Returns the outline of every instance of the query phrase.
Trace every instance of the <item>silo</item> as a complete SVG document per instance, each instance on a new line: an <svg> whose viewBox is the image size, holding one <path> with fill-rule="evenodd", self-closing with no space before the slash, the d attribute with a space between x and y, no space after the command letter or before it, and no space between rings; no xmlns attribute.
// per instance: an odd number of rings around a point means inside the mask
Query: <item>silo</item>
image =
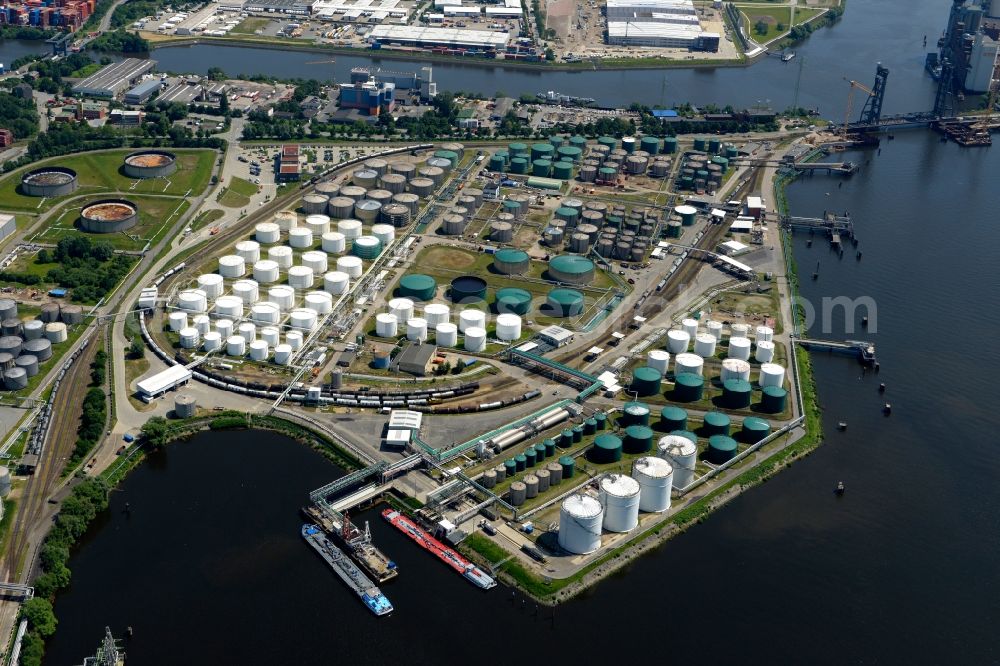
<svg viewBox="0 0 1000 666"><path fill-rule="evenodd" d="M623 446L621 438L607 432L595 438L593 446L588 450L587 454L589 459L596 464L607 464L615 462L621 459Z"/></svg>
<svg viewBox="0 0 1000 666"><path fill-rule="evenodd" d="M775 346L773 342L758 341L756 345L754 356L755 360L759 363L769 363L773 361L775 352Z"/></svg>
<svg viewBox="0 0 1000 666"><path fill-rule="evenodd" d="M731 333L730 338L747 338L749 333L749 325L742 323L735 323L730 325Z"/></svg>
<svg viewBox="0 0 1000 666"><path fill-rule="evenodd" d="M486 296L487 286L487 282L478 276L470 275L465 275L453 279L450 285L449 296L454 303L471 303L484 300Z"/></svg>
<svg viewBox="0 0 1000 666"><path fill-rule="evenodd" d="M625 428L625 436L623 442L623 449L625 453L633 454L646 452L650 450L652 446L653 432L648 426L642 425L632 425Z"/></svg>
<svg viewBox="0 0 1000 666"><path fill-rule="evenodd" d="M474 352L481 352L485 349L486 343L486 329L477 327L467 327L464 332L464 347L467 351Z"/></svg>
<svg viewBox="0 0 1000 666"><path fill-rule="evenodd" d="M731 421L729 416L720 412L707 412L703 419L703 432L704 436L709 437L715 435L729 435Z"/></svg>
<svg viewBox="0 0 1000 666"><path fill-rule="evenodd" d="M234 324L232 320L224 319L220 319L215 321L216 332L218 332L223 339L227 338L233 334L234 330Z"/></svg>
<svg viewBox="0 0 1000 666"><path fill-rule="evenodd" d="M751 386L748 382L737 379L730 379L723 382L723 389L722 404L730 409L743 409L750 407L751 395Z"/></svg>
<svg viewBox="0 0 1000 666"><path fill-rule="evenodd" d="M573 494L566 498L562 503L560 510L560 520L558 536L558 543L561 548L573 554L589 554L599 549L601 544L601 532L604 519L604 508L598 500L590 496L581 494Z"/></svg>
<svg viewBox="0 0 1000 666"><path fill-rule="evenodd" d="M58 320L60 309L59 304L54 302L50 302L41 304L39 318L43 323L50 323ZM2 305L4 301L8 301L10 299L0 299L0 312L4 312ZM16 313L16 305L14 310Z"/></svg>
<svg viewBox="0 0 1000 666"><path fill-rule="evenodd" d="M539 481L537 475L533 474L528 474L524 476L523 481L525 488L525 496L528 500L537 497L539 490Z"/></svg>
<svg viewBox="0 0 1000 666"><path fill-rule="evenodd" d="M550 485L550 472L546 469L538 469L534 475L537 479L538 493L543 493L549 489Z"/></svg>
<svg viewBox="0 0 1000 666"><path fill-rule="evenodd" d="M498 313L509 313L523 316L527 314L530 308L532 297L530 293L522 289L509 287L500 289L496 293L495 308Z"/></svg>
<svg viewBox="0 0 1000 666"><path fill-rule="evenodd" d="M28 384L28 377L26 372L23 368L15 367L4 371L3 376L4 387L8 390L14 391L26 388Z"/></svg>
<svg viewBox="0 0 1000 666"><path fill-rule="evenodd" d="M280 228L277 224L270 222L263 222L255 225L255 240L261 244L273 244L279 242L280 238Z"/></svg>
<svg viewBox="0 0 1000 666"><path fill-rule="evenodd" d="M525 484L520 481L514 481L509 488L508 499L509 503L513 506L522 506L526 500L526 494L527 490Z"/></svg>
<svg viewBox="0 0 1000 666"><path fill-rule="evenodd" d="M584 165L579 168L578 177L581 182L594 182L597 177L597 167L589 165Z"/></svg>
<svg viewBox="0 0 1000 666"><path fill-rule="evenodd" d="M771 414L777 414L785 411L787 400L787 390L782 387L774 386L769 386L762 388L761 411Z"/></svg>
<svg viewBox="0 0 1000 666"><path fill-rule="evenodd" d="M319 194L307 194L302 198L301 205L302 209L307 215L314 214L325 214L329 200L329 197Z"/></svg>
<svg viewBox="0 0 1000 666"><path fill-rule="evenodd" d="M243 356L246 352L246 341L244 337L237 335L231 335L226 340L226 351L227 355L236 357Z"/></svg>
<svg viewBox="0 0 1000 666"><path fill-rule="evenodd" d="M453 347L457 346L458 338L458 330L455 324L448 322L442 322L435 325L435 341L438 346L445 347Z"/></svg>
<svg viewBox="0 0 1000 666"><path fill-rule="evenodd" d="M268 301L278 304L282 312L290 310L293 307L295 299L295 291L292 287L285 285L279 285L268 288Z"/></svg>
<svg viewBox="0 0 1000 666"><path fill-rule="evenodd" d="M751 347L751 343L749 339L744 337L738 338L730 338L728 352L728 357L746 361L750 358Z"/></svg>
<svg viewBox="0 0 1000 666"><path fill-rule="evenodd" d="M338 222L337 227L337 231L343 235L346 240L352 241L362 235L362 221L355 219L343 219Z"/></svg>
<svg viewBox="0 0 1000 666"><path fill-rule="evenodd" d="M443 182L445 175L445 171L441 168L437 166L427 166L418 168L417 173L421 177L430 179L437 187Z"/></svg>
<svg viewBox="0 0 1000 666"><path fill-rule="evenodd" d="M193 290L187 290L183 291L178 294L177 306L182 309L192 312L203 312L207 311L207 296L200 290L195 289ZM49 329L52 324L46 325L46 333ZM61 324L64 329L66 324Z"/></svg>
<svg viewBox="0 0 1000 666"><path fill-rule="evenodd" d="M573 478L575 471L575 459L569 455L564 455L559 458L558 462L562 469L562 475L563 479L568 479Z"/></svg>
<svg viewBox="0 0 1000 666"><path fill-rule="evenodd" d="M684 352L675 355L675 374L690 374L703 375L704 359L696 354Z"/></svg>
<svg viewBox="0 0 1000 666"><path fill-rule="evenodd" d="M480 328L485 329L486 323L486 314L480 310L470 309L461 310L459 317L459 330L464 333L468 328Z"/></svg>
<svg viewBox="0 0 1000 666"><path fill-rule="evenodd" d="M720 379L724 382L730 379L735 379L743 381L749 381L751 367L747 361L737 359L727 358L722 361Z"/></svg>
<svg viewBox="0 0 1000 666"><path fill-rule="evenodd" d="M702 399L704 386L704 378L700 375L688 373L675 374L675 385L673 395L673 400L680 402L694 402Z"/></svg>
<svg viewBox="0 0 1000 666"><path fill-rule="evenodd" d="M634 370L629 391L640 397L650 396L659 394L662 377L662 373L654 368L650 367L639 367Z"/></svg>
<svg viewBox="0 0 1000 666"><path fill-rule="evenodd" d="M653 349L648 352L647 357L647 367L651 368L660 373L661 377L667 373L670 357L669 353L660 349Z"/></svg>
<svg viewBox="0 0 1000 666"><path fill-rule="evenodd" d="M708 332L696 335L695 340L694 353L703 358L709 358L715 355L716 343L716 338Z"/></svg>
<svg viewBox="0 0 1000 666"><path fill-rule="evenodd" d="M411 192L405 192L401 194L394 195L392 201L405 206L409 209L411 219L415 218L419 210L419 196Z"/></svg>
<svg viewBox="0 0 1000 666"><path fill-rule="evenodd" d="M706 459L710 462L719 465L728 461L735 457L737 450L737 444L735 440L725 435L714 435L709 438L709 444L706 453Z"/></svg>
<svg viewBox="0 0 1000 666"><path fill-rule="evenodd" d="M311 269L316 274L326 273L328 269L328 257L326 253L319 251L311 251L304 252L301 256L302 265Z"/></svg>
<svg viewBox="0 0 1000 666"><path fill-rule="evenodd" d="M244 259L237 255L227 255L219 258L218 262L219 266L219 274L225 278L238 278L244 276L246 263Z"/></svg>
<svg viewBox="0 0 1000 666"><path fill-rule="evenodd" d="M506 313L497 316L496 323L496 332L497 338L503 341L513 341L521 338L521 319L518 315Z"/></svg>
<svg viewBox="0 0 1000 666"><path fill-rule="evenodd" d="M353 185L367 190L375 187L378 179L378 173L370 169L364 168L353 171L351 179ZM343 192L343 187L341 191Z"/></svg>
<svg viewBox="0 0 1000 666"><path fill-rule="evenodd" d="M289 285L294 288L299 290L310 289L313 287L315 276L313 270L306 266L292 266L288 271L287 277Z"/></svg>
<svg viewBox="0 0 1000 666"><path fill-rule="evenodd" d="M278 345L280 342L280 329L275 326L265 326L260 329L261 340L271 347Z"/></svg>
<svg viewBox="0 0 1000 666"><path fill-rule="evenodd" d="M416 342L423 342L427 340L428 334L428 325L425 319L418 317L414 317L407 320L407 339Z"/></svg>
<svg viewBox="0 0 1000 666"><path fill-rule="evenodd" d="M582 293L576 290L561 288L557 288L549 292L546 298L545 310L552 316L561 317L568 317L581 315L584 309L584 297Z"/></svg>
<svg viewBox="0 0 1000 666"><path fill-rule="evenodd" d="M683 226L691 226L694 224L697 211L693 206L687 205L679 205L674 208L674 213L680 217Z"/></svg>
<svg viewBox="0 0 1000 666"><path fill-rule="evenodd" d="M329 201L327 210L330 217L338 220L352 218L355 201L351 198L343 196L333 198Z"/></svg>
<svg viewBox="0 0 1000 666"><path fill-rule="evenodd" d="M379 239L374 236L365 235L359 237L352 242L352 253L359 258L366 260L373 260L379 256L383 250Z"/></svg>
<svg viewBox="0 0 1000 666"><path fill-rule="evenodd" d="M435 183L432 179L421 175L410 180L408 184L410 192L422 198L430 196L433 192L435 188Z"/></svg>
<svg viewBox="0 0 1000 666"><path fill-rule="evenodd" d="M570 236L568 249L572 252L583 254L587 253L589 251L590 243L590 239L588 235L583 233L574 233Z"/></svg>
<svg viewBox="0 0 1000 666"><path fill-rule="evenodd" d="M414 303L410 298L392 298L387 304L389 312L397 317L398 321L402 322L406 321L414 316Z"/></svg>
<svg viewBox="0 0 1000 666"><path fill-rule="evenodd" d="M407 179L406 175L398 174L386 174L381 177L379 181L381 187L394 195L405 192Z"/></svg>
<svg viewBox="0 0 1000 666"><path fill-rule="evenodd" d="M463 234L466 226L466 219L460 215L452 214L448 214L443 217L439 229L441 234L455 236Z"/></svg>
<svg viewBox="0 0 1000 666"><path fill-rule="evenodd" d="M695 469L697 462L697 447L695 443L683 436L673 434L662 437L659 441L657 447L657 456L669 462L673 470L673 486L677 488L683 488L689 485L694 479Z"/></svg>
<svg viewBox="0 0 1000 666"><path fill-rule="evenodd" d="M629 476L621 474L609 474L601 479L599 485L600 499L605 508L603 528L612 532L626 533L637 527L640 495L640 487L639 482Z"/></svg>
<svg viewBox="0 0 1000 666"><path fill-rule="evenodd" d="M510 157L515 157L525 155L529 155L529 149L526 143L519 142L515 142L508 145Z"/></svg>
<svg viewBox="0 0 1000 666"><path fill-rule="evenodd" d="M660 418L659 429L666 432L672 432L676 430L686 430L688 414L684 409L676 406L665 406L660 413Z"/></svg>
<svg viewBox="0 0 1000 666"><path fill-rule="evenodd" d="M23 353L14 360L14 367L23 369L29 378L38 374L38 368L39 360L35 355Z"/></svg>
<svg viewBox="0 0 1000 666"><path fill-rule="evenodd" d="M513 463L509 460L504 462L504 464L498 465L494 468L493 468L496 474L496 479L498 482L503 481L508 477L507 472L508 468L507 463Z"/></svg>
<svg viewBox="0 0 1000 666"><path fill-rule="evenodd" d="M381 203L372 199L363 199L355 203L354 212L356 218L366 224L371 224L375 223L379 216L381 209Z"/></svg>
<svg viewBox="0 0 1000 666"><path fill-rule="evenodd" d="M594 279L595 269L593 261L585 257L573 255L559 255L550 260L548 267L549 279L562 283L578 285L588 284Z"/></svg>
<svg viewBox="0 0 1000 666"><path fill-rule="evenodd" d="M540 177L549 177L551 172L552 164L551 160L545 159L540 159L532 161L532 175Z"/></svg>
<svg viewBox="0 0 1000 666"><path fill-rule="evenodd" d="M281 318L281 308L277 303L266 301L251 305L249 316L252 322L263 324L278 324Z"/></svg>
<svg viewBox="0 0 1000 666"><path fill-rule="evenodd" d="M23 327L20 319L14 318L6 319L0 322L0 333L5 336L9 335L14 336L23 336ZM82 319L82 311L81 313L81 321Z"/></svg>
<svg viewBox="0 0 1000 666"><path fill-rule="evenodd" d="M757 417L748 417L743 420L742 425L741 436L744 442L751 445L755 444L765 438L770 434L770 423L764 419Z"/></svg>
<svg viewBox="0 0 1000 666"><path fill-rule="evenodd" d="M686 351L690 341L690 335L685 331L677 329L672 329L668 331L667 351L675 355Z"/></svg>
<svg viewBox="0 0 1000 666"><path fill-rule="evenodd" d="M513 216L516 219L522 219L525 215L521 202L510 199L504 200L501 207L503 212Z"/></svg>
<svg viewBox="0 0 1000 666"><path fill-rule="evenodd" d="M269 259L259 261L254 264L253 273L254 280L261 284L268 284L276 282L279 278L279 266L277 262Z"/></svg>
<svg viewBox="0 0 1000 666"><path fill-rule="evenodd" d="M488 169L492 172L503 172L506 167L506 161L500 154L495 153L489 158Z"/></svg>
<svg viewBox="0 0 1000 666"><path fill-rule="evenodd" d="M33 340L41 338L43 336L45 323L40 319L35 319L24 322L22 327L25 340Z"/></svg>
<svg viewBox="0 0 1000 666"><path fill-rule="evenodd" d="M427 275L414 273L405 275L400 279L398 290L400 296L422 301L427 301L433 299L436 292L437 286L436 281L431 277Z"/></svg>
<svg viewBox="0 0 1000 666"><path fill-rule="evenodd" d="M491 224L490 231L490 239L496 242L505 243L510 243L513 239L513 227L509 222L497 221Z"/></svg>
<svg viewBox="0 0 1000 666"><path fill-rule="evenodd" d="M280 269L287 269L291 267L294 259L292 247L285 245L268 248L267 259L276 263ZM291 231L298 234L296 242L301 244L306 238L308 234L308 230L303 228L296 228Z"/></svg>
<svg viewBox="0 0 1000 666"><path fill-rule="evenodd" d="M319 238L330 230L330 217L324 214L312 214L306 217L304 227L312 232L313 238Z"/></svg>
<svg viewBox="0 0 1000 666"><path fill-rule="evenodd" d="M550 481L550 487L561 484L562 478L562 466L557 462L553 462L546 465L545 469L548 473Z"/></svg>
<svg viewBox="0 0 1000 666"><path fill-rule="evenodd" d="M573 166L572 162L564 161L559 161L552 164L551 177L560 180L571 180L573 173Z"/></svg>
<svg viewBox="0 0 1000 666"><path fill-rule="evenodd" d="M235 243L236 255L244 259L244 262L252 264L260 259L260 245L258 242L250 240L246 240Z"/></svg>
<svg viewBox="0 0 1000 666"><path fill-rule="evenodd" d="M632 469L632 476L640 485L640 496L639 507L640 511L657 513L665 511L670 508L673 477L673 468L667 460L661 457L641 457L634 461Z"/></svg>
<svg viewBox="0 0 1000 666"><path fill-rule="evenodd" d="M241 318L243 311L243 304L242 300L234 296L222 296L215 300L213 307L213 311L216 315L231 318ZM181 328L186 328L186 325Z"/></svg>
<svg viewBox="0 0 1000 666"><path fill-rule="evenodd" d="M495 470L490 469L485 471L479 480L482 486L489 489L495 487L497 480L497 474Z"/></svg>

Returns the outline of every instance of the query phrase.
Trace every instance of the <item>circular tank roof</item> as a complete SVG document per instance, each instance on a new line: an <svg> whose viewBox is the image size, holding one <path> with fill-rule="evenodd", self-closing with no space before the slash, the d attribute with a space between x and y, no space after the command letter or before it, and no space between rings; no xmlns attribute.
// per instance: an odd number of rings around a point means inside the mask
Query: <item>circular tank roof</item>
<svg viewBox="0 0 1000 666"><path fill-rule="evenodd" d="M495 259L498 261L510 263L518 263L530 260L528 254L522 250L506 248L508 249L501 249L495 253Z"/></svg>
<svg viewBox="0 0 1000 666"><path fill-rule="evenodd" d="M400 285L408 289L421 290L428 289L436 287L436 282L432 277L422 274L407 274L400 281Z"/></svg>
<svg viewBox="0 0 1000 666"><path fill-rule="evenodd" d="M451 288L465 293L482 291L486 289L487 285L486 281L476 276L468 275L455 278L451 283Z"/></svg>
<svg viewBox="0 0 1000 666"><path fill-rule="evenodd" d="M730 419L728 415L718 412L710 412L704 415L704 422L706 425L717 426L728 426L730 423Z"/></svg>
<svg viewBox="0 0 1000 666"><path fill-rule="evenodd" d="M130 165L140 167L157 167L166 165L176 160L174 156L168 153L162 152L143 152L127 156L125 162Z"/></svg>
<svg viewBox="0 0 1000 666"><path fill-rule="evenodd" d="M85 207L82 212L83 216L93 220L114 221L124 219L134 215L136 211L134 207L123 202L102 202Z"/></svg>
<svg viewBox="0 0 1000 666"><path fill-rule="evenodd" d="M76 176L72 173L68 173L72 170L59 171L48 169L33 171L24 176L23 182L39 185L57 185L69 183Z"/></svg>
<svg viewBox="0 0 1000 666"><path fill-rule="evenodd" d="M675 376L675 383L683 386L692 387L699 387L704 385L704 378L701 376L694 373L681 373Z"/></svg>
<svg viewBox="0 0 1000 666"><path fill-rule="evenodd" d="M757 417L748 417L743 420L742 427L748 430L761 430L766 431L770 429L770 424L767 420Z"/></svg>
<svg viewBox="0 0 1000 666"><path fill-rule="evenodd" d="M709 446L714 449L721 451L736 451L737 447L736 441L730 437L723 435L715 435L709 438Z"/></svg>
<svg viewBox="0 0 1000 666"><path fill-rule="evenodd" d="M548 297L551 300L562 305L579 303L583 301L583 294L577 290L559 288L549 292Z"/></svg>
<svg viewBox="0 0 1000 666"><path fill-rule="evenodd" d="M594 270L594 266L593 262L585 257L577 255L560 255L550 260L549 264L550 268L557 270L563 273L576 274L584 274Z"/></svg>
<svg viewBox="0 0 1000 666"><path fill-rule="evenodd" d="M620 438L612 434L604 434L597 437L594 442L594 446L601 449L614 450L619 450L622 446L622 442ZM561 458L559 462L563 462Z"/></svg>
<svg viewBox="0 0 1000 666"><path fill-rule="evenodd" d="M652 382L661 380L662 376L660 372L654 368L648 367L639 367L633 373L633 379L640 381L648 381Z"/></svg>

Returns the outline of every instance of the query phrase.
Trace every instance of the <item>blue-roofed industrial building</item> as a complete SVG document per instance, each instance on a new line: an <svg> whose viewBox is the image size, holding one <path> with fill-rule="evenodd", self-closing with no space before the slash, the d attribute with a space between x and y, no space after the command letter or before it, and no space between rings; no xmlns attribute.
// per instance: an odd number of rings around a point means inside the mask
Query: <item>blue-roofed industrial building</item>
<svg viewBox="0 0 1000 666"><path fill-rule="evenodd" d="M675 118L679 115L677 111L672 109L652 109L652 115L656 118Z"/></svg>
<svg viewBox="0 0 1000 666"><path fill-rule="evenodd" d="M160 81L154 78L152 78L141 82L126 92L124 96L124 103L134 105L140 105L146 102L160 89L161 85Z"/></svg>

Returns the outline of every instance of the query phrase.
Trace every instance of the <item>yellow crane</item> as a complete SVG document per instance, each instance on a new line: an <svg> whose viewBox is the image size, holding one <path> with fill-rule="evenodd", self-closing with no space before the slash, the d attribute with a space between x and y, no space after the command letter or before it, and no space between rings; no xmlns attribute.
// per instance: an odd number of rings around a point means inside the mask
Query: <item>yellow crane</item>
<svg viewBox="0 0 1000 666"><path fill-rule="evenodd" d="M859 89L866 93L870 97L875 95L874 91L862 84L854 80L850 80L845 77L844 80L849 82L850 87L848 95L844 121L842 131L842 139L846 142L848 139L848 128L853 108L855 89Z"/></svg>

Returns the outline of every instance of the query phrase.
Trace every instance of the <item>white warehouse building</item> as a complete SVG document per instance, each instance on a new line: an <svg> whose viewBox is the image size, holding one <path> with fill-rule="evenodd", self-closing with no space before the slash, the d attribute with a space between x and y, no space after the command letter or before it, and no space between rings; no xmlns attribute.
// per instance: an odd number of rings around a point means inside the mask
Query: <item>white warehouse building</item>
<svg viewBox="0 0 1000 666"><path fill-rule="evenodd" d="M719 35L702 31L692 0L607 0L607 25L608 43L613 45L673 48L686 48L708 51L718 51Z"/></svg>

